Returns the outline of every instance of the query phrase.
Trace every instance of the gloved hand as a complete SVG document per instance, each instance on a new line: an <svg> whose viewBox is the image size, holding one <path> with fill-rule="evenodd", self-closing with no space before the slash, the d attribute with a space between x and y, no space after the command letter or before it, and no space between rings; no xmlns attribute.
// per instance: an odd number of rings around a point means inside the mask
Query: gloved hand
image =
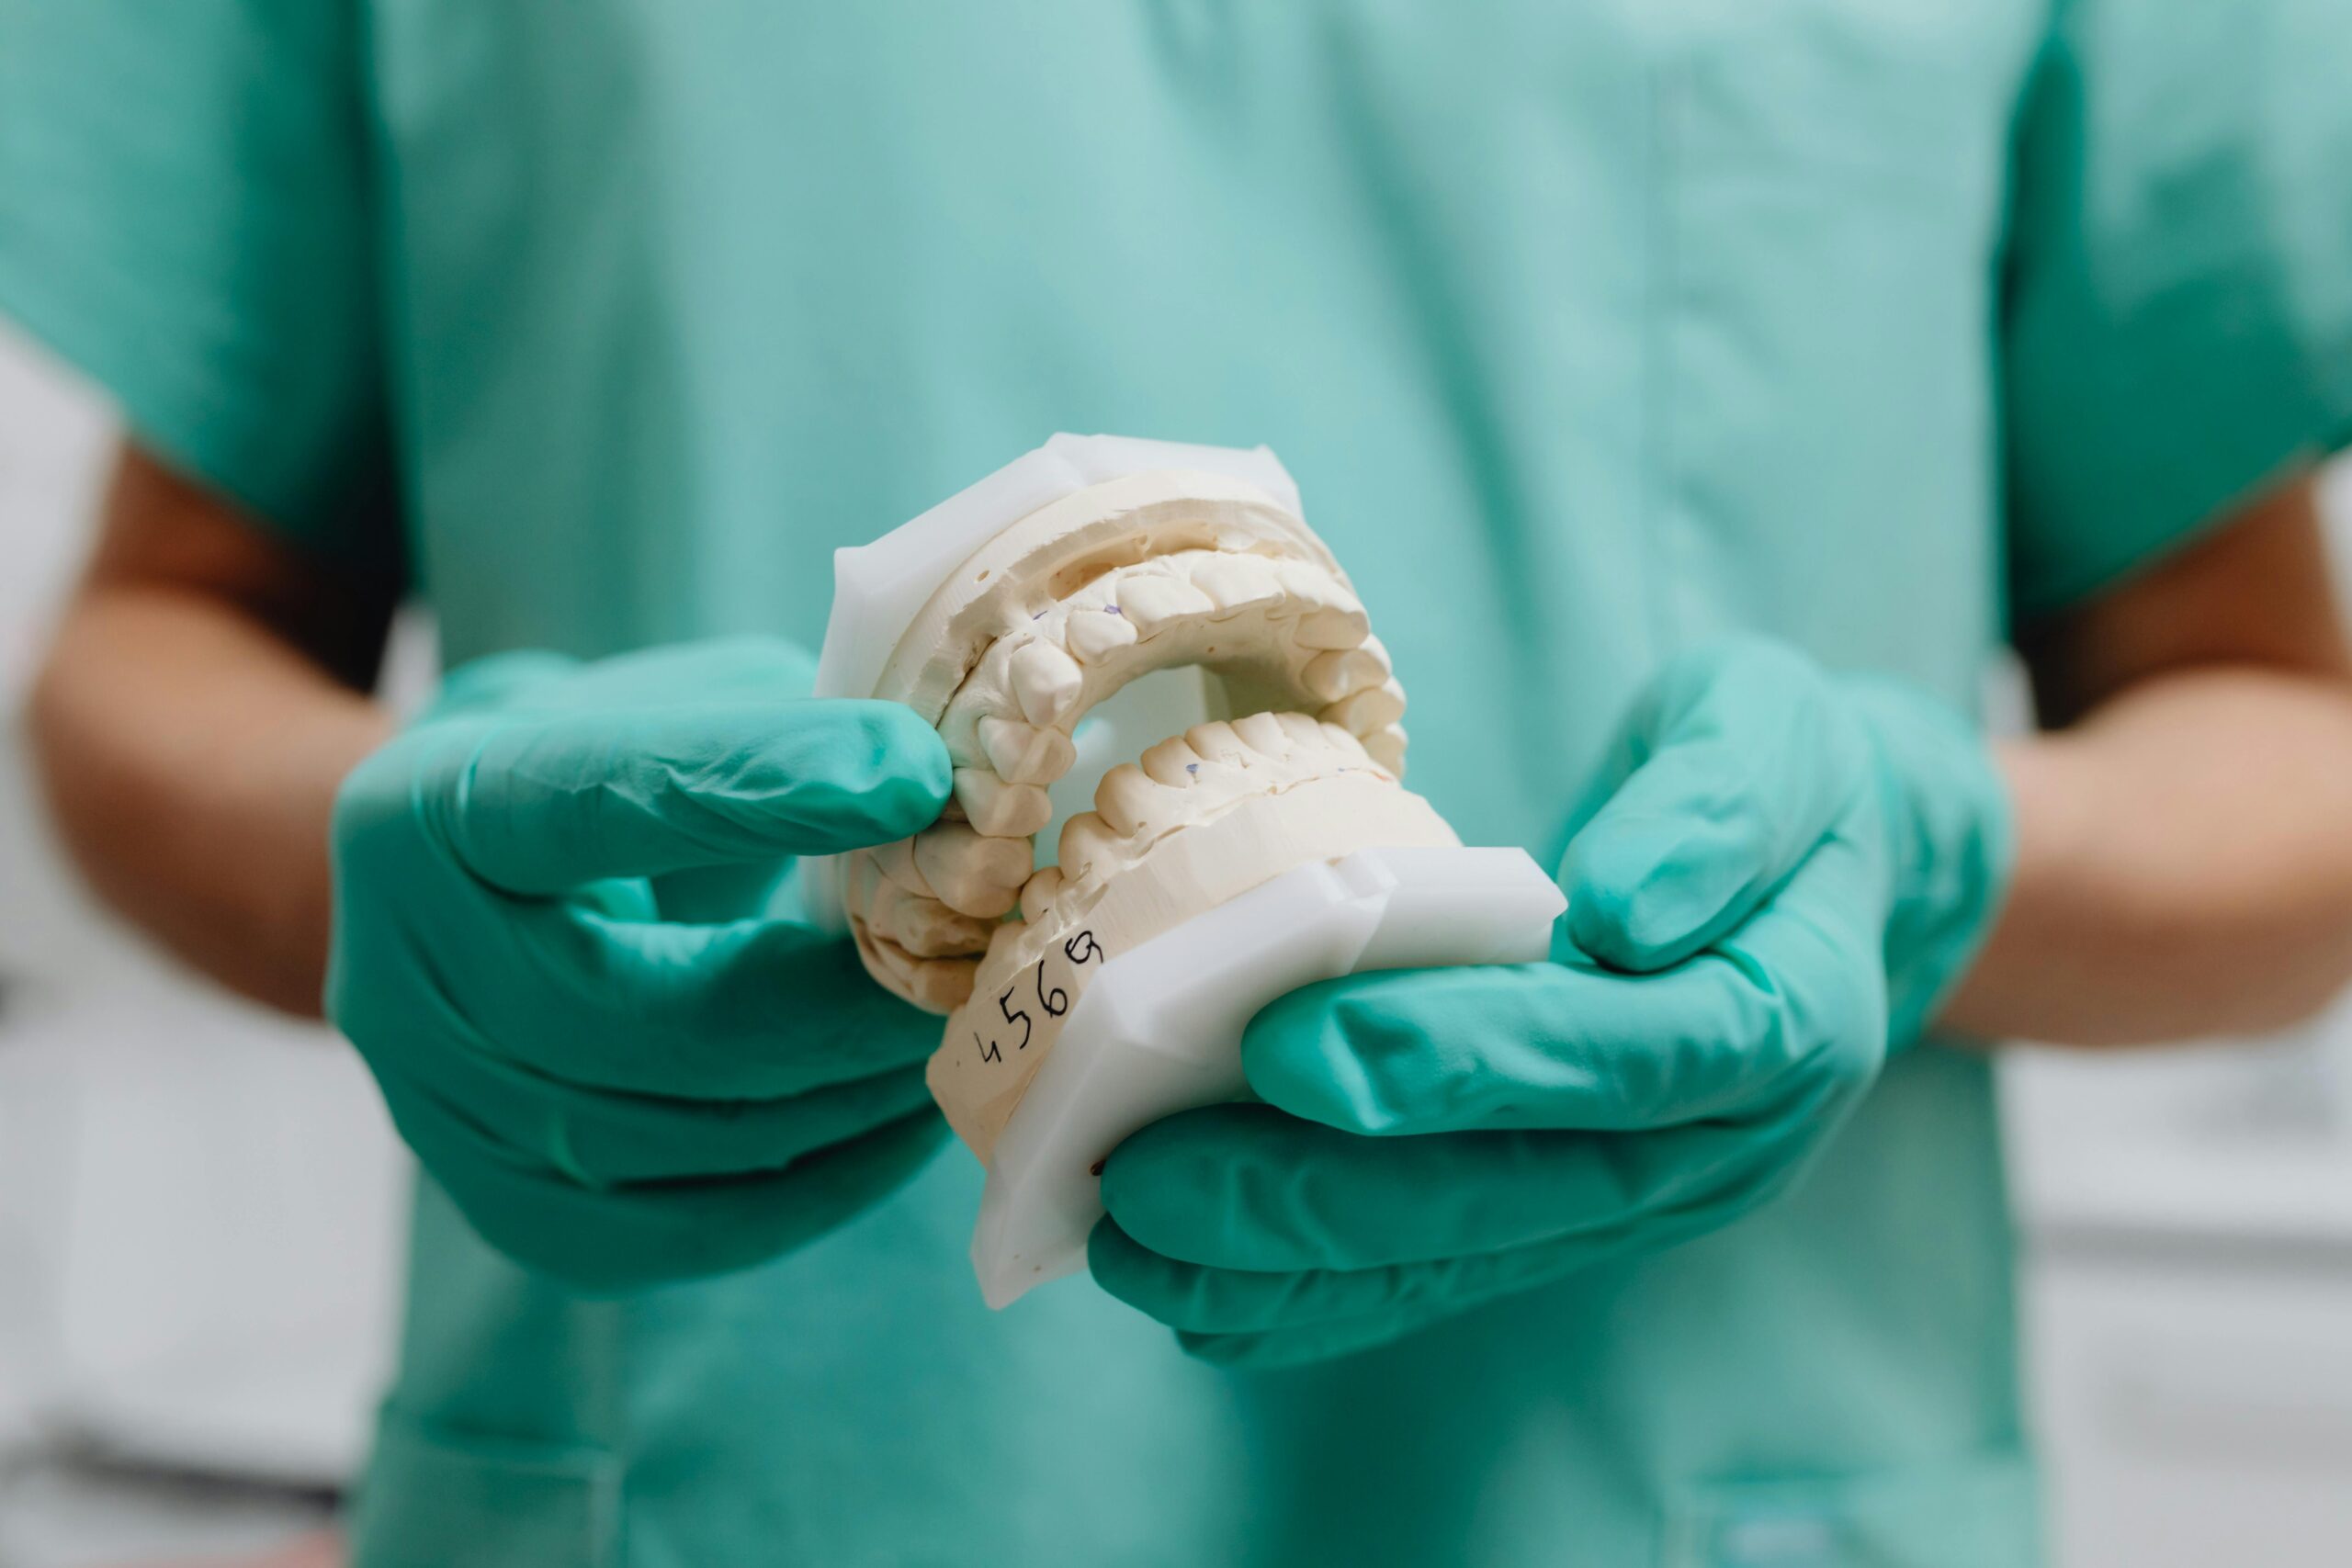
<svg viewBox="0 0 2352 1568"><path fill-rule="evenodd" d="M944 1135L922 1077L940 1025L871 982L850 944L765 910L790 857L899 839L932 822L950 791L950 761L935 734L902 705L808 698L812 661L786 643L737 640L693 644L584 664L543 652L493 656L454 671L430 713L358 767L342 787L334 818L334 913L326 1011L367 1058L404 1140L486 1239L514 1258L583 1292L613 1292L748 1266L797 1246L888 1192L928 1157Z"/></svg>
<svg viewBox="0 0 2352 1568"><path fill-rule="evenodd" d="M1142 1130L1111 1155L1101 1183L1108 1213L1091 1239L1091 1267L1104 1289L1175 1327L1190 1351L1216 1362L1279 1365L1352 1351L1609 1257L1665 1247L1732 1222L1787 1188L1873 1082L1892 1043L1914 1039L1990 925L2008 867L2007 797L1980 741L1958 717L1893 682L1834 679L1781 646L1747 640L1678 660L1649 684L1583 807L1560 875L1570 904L1550 964L1363 974L1298 990L1260 1012L1242 1043L1247 1079L1263 1101L1189 1111Z"/></svg>

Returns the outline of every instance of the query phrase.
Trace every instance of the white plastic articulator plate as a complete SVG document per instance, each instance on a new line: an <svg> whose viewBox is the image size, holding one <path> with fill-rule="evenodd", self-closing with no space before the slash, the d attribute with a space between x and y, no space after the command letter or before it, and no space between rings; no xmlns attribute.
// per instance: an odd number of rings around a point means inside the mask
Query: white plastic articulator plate
<svg viewBox="0 0 2352 1568"><path fill-rule="evenodd" d="M1566 900L1554 882L1519 848L1374 848L1289 871L1102 964L1069 1009L1052 1053L1038 1068L994 1146L971 1256L989 1305L1002 1308L1037 1284L1082 1269L1088 1235L1102 1213L1100 1164L1120 1142L1147 1124L1181 1111L1233 1100L1245 1093L1239 1043L1249 1019L1279 995L1312 982L1368 970L1543 960ZM1085 942L1072 938L1071 963L1100 962Z"/></svg>

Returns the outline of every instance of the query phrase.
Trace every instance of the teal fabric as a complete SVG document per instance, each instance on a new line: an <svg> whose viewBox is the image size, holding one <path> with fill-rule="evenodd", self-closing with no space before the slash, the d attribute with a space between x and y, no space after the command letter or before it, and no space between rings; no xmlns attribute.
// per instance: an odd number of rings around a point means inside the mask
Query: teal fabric
<svg viewBox="0 0 2352 1568"><path fill-rule="evenodd" d="M2344 175L2352 148L2352 111L2344 85L2352 56L2343 8L2326 0L2275 0L2229 7L2093 0L2065 8L2020 119L2021 159L2014 253L2017 289L2007 336L2016 613L2026 618L2097 589L2293 467L2352 436L2352 206Z"/></svg>
<svg viewBox="0 0 2352 1568"><path fill-rule="evenodd" d="M990 6L518 0L0 0L0 303L120 395L140 434L296 538L364 558L393 542L333 497L361 488L389 428L412 567L454 661L523 648L585 659L729 634L817 637L835 546L868 539L1061 428L1275 446L1372 610L1413 698L1412 779L1472 841L1525 843L1550 862L1632 696L1674 654L1738 631L1787 639L1827 669L1895 674L1964 707L2009 612L2053 607L2159 554L2293 453L2341 432L2348 52L2314 0L2252 0L2217 39L2184 0L1484 0L1438 8L1356 0L1011 0ZM890 1198L773 1262L712 1280L589 1301L495 1253L435 1187L420 1190L403 1358L356 1528L362 1564L1067 1563L2018 1563L2034 1529L2015 1384L2008 1234L1986 1066L1933 1047L1896 1058L1786 1196L1684 1247L1593 1268L1360 1355L1284 1371L1235 1372L1184 1355L1166 1328L1077 1280L989 1314L965 1259L978 1172L951 1149Z"/></svg>
<svg viewBox="0 0 2352 1568"><path fill-rule="evenodd" d="M151 448L305 544L376 572L396 570L398 539L390 525L387 365L381 349L379 211L366 165L370 128L359 81L365 20L348 6L305 0L191 0L163 6L0 0L0 308L93 376L122 404L127 421Z"/></svg>
<svg viewBox="0 0 2352 1568"><path fill-rule="evenodd" d="M938 1022L872 984L848 939L812 929L783 882L797 856L900 840L935 820L951 787L948 750L927 723L897 703L810 699L815 660L791 643L747 637L577 662L542 652L487 656L455 671L424 717L352 772L338 793L331 832L335 891L325 1011L366 1057L401 1134L481 1235L509 1256L582 1292L619 1292L763 1263L886 1195L937 1150L945 1132L922 1080L922 1063L938 1043Z"/></svg>
<svg viewBox="0 0 2352 1568"><path fill-rule="evenodd" d="M1108 1156L1089 1259L1104 1289L1178 1329L1188 1350L1220 1364L1268 1368L1352 1353L1604 1260L1657 1252L1742 1219L1796 1182L1883 1071L1890 1048L1907 1046L1987 934L2010 870L2007 793L1979 735L1935 700L1886 681L1836 682L1781 643L1742 637L1675 658L1635 699L1624 732L1588 786L1559 877L1568 906L1549 962L1340 976L1281 997L1249 1021L1239 1054L1255 1102L1199 1108L1142 1128Z"/></svg>

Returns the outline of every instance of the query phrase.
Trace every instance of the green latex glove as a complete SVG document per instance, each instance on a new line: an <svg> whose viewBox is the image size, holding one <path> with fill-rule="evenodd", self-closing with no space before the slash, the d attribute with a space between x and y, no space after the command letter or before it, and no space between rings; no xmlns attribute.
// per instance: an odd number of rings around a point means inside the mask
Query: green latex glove
<svg viewBox="0 0 2352 1568"><path fill-rule="evenodd" d="M943 1136L921 1075L939 1024L874 985L848 942L768 912L789 857L899 839L932 822L950 791L950 761L935 734L902 705L808 698L811 660L789 644L746 640L682 646L586 664L538 652L495 656L456 671L431 712L356 769L342 788L334 818L334 917L326 1011L366 1056L403 1138L487 1240L518 1260L583 1292L616 1292L752 1265L808 1240L889 1190L926 1159Z"/></svg>
<svg viewBox="0 0 2352 1568"><path fill-rule="evenodd" d="M1833 679L1781 646L1750 640L1681 658L1647 686L1575 824L1560 880L1570 902L1552 963L1369 974L1304 987L1260 1012L1242 1043L1248 1080L1265 1103L1209 1107L1152 1124L1114 1151L1102 1178L1107 1212L1090 1245L1094 1277L1111 1292L1172 1325L1193 1352L1221 1363L1281 1364L1352 1351L1613 1255L1665 1247L1732 1222L1786 1189L1873 1082L1893 1043L1913 1039L1989 928L2008 867L2007 796L1979 739L1955 716L1890 682Z"/></svg>

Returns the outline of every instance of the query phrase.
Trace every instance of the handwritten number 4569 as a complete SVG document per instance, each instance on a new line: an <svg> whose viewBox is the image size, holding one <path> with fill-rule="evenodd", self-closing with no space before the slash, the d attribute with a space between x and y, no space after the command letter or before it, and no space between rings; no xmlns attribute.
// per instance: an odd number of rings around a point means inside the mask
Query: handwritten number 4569
<svg viewBox="0 0 2352 1568"><path fill-rule="evenodd" d="M1018 1022L1023 1033L1012 1048L1017 1052L1025 1049L1034 1035L1034 1021L1026 1007L1016 1009L1012 1005L1014 993L1021 988L1017 978L998 998L999 1010L1009 1026ZM1037 1004L1049 1018L1058 1018L1068 1012L1071 1004L1068 991L1061 987L1046 987L1044 976L1044 960L1036 965L1033 982ZM1065 957L1074 967L1102 959L1102 953L1091 931L1082 931L1061 944ZM983 1062L1001 1063L1002 1043L982 1037L977 1029L973 1032Z"/></svg>

